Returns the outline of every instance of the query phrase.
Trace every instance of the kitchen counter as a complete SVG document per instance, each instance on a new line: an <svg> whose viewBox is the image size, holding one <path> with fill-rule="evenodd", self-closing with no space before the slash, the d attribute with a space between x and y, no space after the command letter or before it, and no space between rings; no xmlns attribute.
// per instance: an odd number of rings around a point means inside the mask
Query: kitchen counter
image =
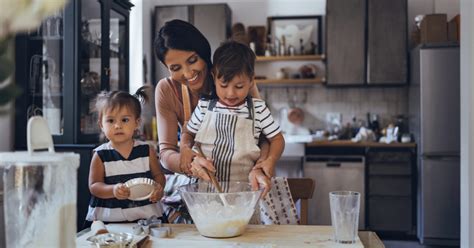
<svg viewBox="0 0 474 248"><path fill-rule="evenodd" d="M194 225L184 224L166 224L172 228L172 235L168 238L162 238L150 237L150 240L141 247L202 247L206 248L213 247L320 247L322 248L327 247L360 248L364 247L369 248L380 248L385 247L375 233L371 232L359 232L359 238L355 244L337 244L332 240L333 230L331 226L282 225L249 225L245 233L241 236L232 238L220 239L207 238L200 235ZM106 228L111 232L131 232L133 224L109 224ZM85 240L92 235L90 232L81 232L78 236L76 243L78 247L91 247L91 243Z"/></svg>
<svg viewBox="0 0 474 248"><path fill-rule="evenodd" d="M316 141L309 143L306 144L306 147L360 147L379 148L377 147L386 148L414 148L416 147L416 143L391 143L389 144L377 142L353 142L349 140L335 140L333 141Z"/></svg>

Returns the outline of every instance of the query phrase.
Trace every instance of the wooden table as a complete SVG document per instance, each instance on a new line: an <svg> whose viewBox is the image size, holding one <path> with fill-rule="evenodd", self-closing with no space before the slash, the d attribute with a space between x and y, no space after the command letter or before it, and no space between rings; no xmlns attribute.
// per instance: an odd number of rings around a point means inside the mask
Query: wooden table
<svg viewBox="0 0 474 248"><path fill-rule="evenodd" d="M168 226L172 228L172 233L171 237L165 238L158 238L150 236L150 240L141 247L201 247L205 248L218 247L260 247L264 248L269 247L319 247L324 248L328 247L343 248L382 248L385 247L375 233L365 231L359 232L359 238L355 244L339 244L334 242L332 238L332 226L294 225L249 225L245 233L239 237L220 239L207 238L200 235L194 225L178 224L169 224ZM109 232L132 232L132 224L111 224L106 226ZM78 234L77 242L77 247L92 247L91 243L85 240L92 235L89 230Z"/></svg>

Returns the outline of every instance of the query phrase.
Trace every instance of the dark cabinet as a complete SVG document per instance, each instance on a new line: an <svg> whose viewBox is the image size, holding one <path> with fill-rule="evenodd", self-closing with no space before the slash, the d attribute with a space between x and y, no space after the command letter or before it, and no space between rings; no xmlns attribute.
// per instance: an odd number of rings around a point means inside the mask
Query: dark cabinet
<svg viewBox="0 0 474 248"><path fill-rule="evenodd" d="M15 150L26 150L26 128L28 118L35 115L42 115L48 123L55 145L56 151L61 152L65 151L79 153L81 158L78 176L77 224L80 231L85 218L89 198L88 173L93 148L99 143L100 130L97 123L97 115L94 111L94 99L101 90L128 90L129 80L129 11L133 5L127 0L70 0L64 10L46 19L38 29L28 34L20 35L16 38L16 81L23 91L22 95L15 101Z"/></svg>
<svg viewBox="0 0 474 248"><path fill-rule="evenodd" d="M376 231L382 235L413 236L416 232L416 173L415 148L369 148L366 155L367 171L367 192L368 212L367 225L369 230Z"/></svg>
<svg viewBox="0 0 474 248"><path fill-rule="evenodd" d="M23 90L23 94L16 100L16 117L15 148L21 149L26 147L26 125L28 118L34 115L43 115L47 121L53 137L55 144L98 144L100 130L97 124L97 116L93 110L93 100L101 90L128 90L129 46L129 12L132 6L129 1L121 0L75 0L69 2L64 10L45 20L38 29L25 35L18 36L16 40L16 81Z"/></svg>
<svg viewBox="0 0 474 248"><path fill-rule="evenodd" d="M365 32L366 0L331 0L327 2L326 24L327 36L326 49L327 85L357 85L365 83Z"/></svg>
<svg viewBox="0 0 474 248"><path fill-rule="evenodd" d="M368 0L368 20L367 59L367 84L405 84L407 81L408 65L407 34L407 0Z"/></svg>
<svg viewBox="0 0 474 248"><path fill-rule="evenodd" d="M327 78L327 85L365 85L407 84L407 61L408 57L407 44L407 0L332 0L327 2Z"/></svg>

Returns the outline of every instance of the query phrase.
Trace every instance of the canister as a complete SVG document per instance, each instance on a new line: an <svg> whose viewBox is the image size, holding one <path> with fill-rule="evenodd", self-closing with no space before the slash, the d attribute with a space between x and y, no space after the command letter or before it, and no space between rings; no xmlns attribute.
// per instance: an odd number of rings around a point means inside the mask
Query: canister
<svg viewBox="0 0 474 248"><path fill-rule="evenodd" d="M28 153L30 152L20 152L0 153L0 171L3 171L3 200L6 247L75 247L76 221L77 174L80 158L79 154L69 153L39 152Z"/></svg>

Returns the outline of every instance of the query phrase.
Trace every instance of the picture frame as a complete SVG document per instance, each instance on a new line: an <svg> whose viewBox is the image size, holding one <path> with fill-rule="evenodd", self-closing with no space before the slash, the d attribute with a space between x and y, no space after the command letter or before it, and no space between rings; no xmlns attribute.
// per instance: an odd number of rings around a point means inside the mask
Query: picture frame
<svg viewBox="0 0 474 248"><path fill-rule="evenodd" d="M322 54L322 16L315 15L313 16L273 16L267 18L267 27L269 40L273 51L269 51L274 55L280 56L289 55L309 55ZM284 42L286 44L282 46Z"/></svg>

